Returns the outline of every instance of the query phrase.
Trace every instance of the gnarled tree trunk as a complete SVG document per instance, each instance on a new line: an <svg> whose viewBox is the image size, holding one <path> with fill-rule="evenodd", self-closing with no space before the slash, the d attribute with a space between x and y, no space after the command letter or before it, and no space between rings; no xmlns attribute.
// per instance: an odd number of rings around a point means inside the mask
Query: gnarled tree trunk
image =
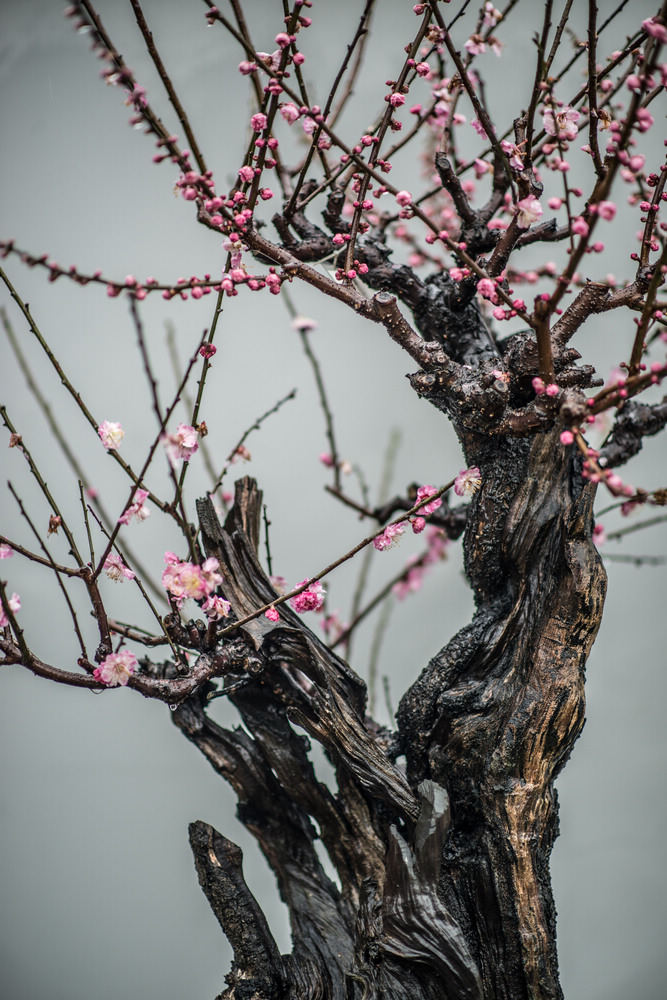
<svg viewBox="0 0 667 1000"><path fill-rule="evenodd" d="M604 571L590 538L593 485L583 485L577 466L552 431L524 439L486 440L462 429L468 461L481 467L483 484L471 507L465 541L466 567L478 603L475 617L433 659L401 700L396 734L385 732L364 714L365 689L359 678L284 606L279 624L256 618L234 642L235 670L225 678L247 730L226 731L206 717L204 690L176 711L174 720L237 792L239 817L255 836L276 876L291 918L294 952L281 958L260 909L243 881L240 850L203 822L192 824L191 841L201 884L236 954L225 997L438 998L559 998L554 917L548 863L558 824L554 781L584 723L584 665L600 621L605 587ZM238 483L235 506L222 529L208 500L199 503L200 526L207 553L219 559L237 617L275 596L256 556L261 496L251 479ZM321 742L337 770L337 794L317 780L307 755L308 741L291 726L293 722ZM324 873L313 844L319 836L339 875L340 891Z"/></svg>

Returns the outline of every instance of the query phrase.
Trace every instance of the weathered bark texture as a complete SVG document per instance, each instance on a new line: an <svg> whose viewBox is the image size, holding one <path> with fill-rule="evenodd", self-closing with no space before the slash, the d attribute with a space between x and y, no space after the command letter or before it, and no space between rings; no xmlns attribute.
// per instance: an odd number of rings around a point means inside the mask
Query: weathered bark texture
<svg viewBox="0 0 667 1000"><path fill-rule="evenodd" d="M553 782L584 722L584 665L601 617L605 577L590 538L592 487L583 488L566 450L556 447L553 431L528 443L466 440L469 461L481 465L484 484L474 503L465 540L466 566L478 600L475 618L431 662L401 701L395 737L364 718L364 687L360 680L284 606L279 624L259 618L238 630L238 672L224 677L247 730L226 731L206 717L206 691L192 698L174 714L175 721L239 795L238 816L259 841L290 911L294 946L291 956L280 957L261 912L242 879L240 851L204 823L192 824L191 840L201 885L236 954L225 997L559 998L554 913L547 863L558 826ZM237 485L236 504L222 529L208 500L198 505L206 554L218 556L237 617L275 596L256 556L261 496L250 479ZM337 770L337 795L317 780L307 755L308 743L291 722L321 741ZM340 891L325 874L314 846L319 836L339 875ZM405 775L395 762L402 753L408 762Z"/></svg>
<svg viewBox="0 0 667 1000"><path fill-rule="evenodd" d="M191 839L201 884L236 954L224 998L330 998L336 1000L556 1000L560 997L548 858L559 826L554 782L584 723L584 665L599 625L605 590L605 574L591 538L594 486L583 479L577 454L559 444L560 419L581 419L593 370L577 364L578 352L556 345L553 360L561 388L558 400L535 396L530 383L538 365L535 339L526 332L498 344L474 301L475 280L455 284L444 274L422 282L405 268L389 265L387 253L369 238L359 252L370 263L366 281L376 289L376 314L423 368L410 377L413 388L452 420L470 466L479 466L483 485L468 509L464 545L466 572L477 602L474 618L435 656L401 699L395 732L386 731L365 715L365 684L283 604L277 624L260 617L239 628L232 643L210 649L226 692L240 713L245 728L227 732L206 716L212 684L192 697L174 713L175 722L237 792L239 817L252 832L270 864L290 913L294 951L281 957L241 874L241 852L203 822L192 825ZM242 480L223 528L207 499L198 503L202 543L208 556L218 557L236 620L277 597L257 558L261 497L253 480ZM297 213L289 222L301 239L289 245L303 259L316 259L330 239ZM337 792L318 782L308 756L309 742L295 727L320 742L336 770ZM325 874L314 845L319 838L337 872L340 888ZM411 309L418 333L400 316L394 295Z"/></svg>

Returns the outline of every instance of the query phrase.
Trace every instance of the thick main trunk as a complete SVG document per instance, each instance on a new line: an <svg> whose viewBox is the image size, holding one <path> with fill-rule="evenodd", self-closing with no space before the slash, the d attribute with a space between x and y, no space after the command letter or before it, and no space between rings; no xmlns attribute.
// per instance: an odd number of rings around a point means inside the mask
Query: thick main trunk
<svg viewBox="0 0 667 1000"><path fill-rule="evenodd" d="M463 928L481 973L484 998L551 1000L560 997L555 940L555 915L549 877L549 857L557 829L557 806L553 783L584 723L584 666L600 622L605 591L605 573L591 539L591 510L594 486L584 485L568 451L559 446L556 432L538 436L530 446L516 441L492 448L467 438L468 458L482 467L483 485L475 503L465 543L467 572L475 590L477 609L474 619L435 657L401 702L399 718L410 783L427 776L449 788L453 821L444 848L440 887L442 897Z"/></svg>
<svg viewBox="0 0 667 1000"><path fill-rule="evenodd" d="M481 466L483 486L473 503L465 542L466 568L478 601L475 617L432 661L400 702L398 734L392 737L363 716L363 684L286 608L275 625L261 618L240 630L238 672L224 676L247 730L225 731L207 718L205 691L174 713L175 721L237 791L240 817L255 836L274 871L291 915L293 954L281 957L242 878L240 852L205 824L193 824L191 839L201 883L236 953L224 997L416 1000L554 999L560 997L548 861L558 824L553 780L568 756L584 720L584 666L601 618L605 577L591 538L592 487L583 483L569 451L558 446L555 432L538 436L531 445L511 439L486 442L462 432L468 460ZM250 480L238 484L235 509L222 530L208 502L200 505L202 536L208 553L219 557L237 617L273 597L255 554L260 497ZM337 794L318 783L307 755L308 741L294 732L294 722L323 744L337 771ZM339 874L340 890L325 875L313 844L320 839ZM395 763L404 753L406 774Z"/></svg>

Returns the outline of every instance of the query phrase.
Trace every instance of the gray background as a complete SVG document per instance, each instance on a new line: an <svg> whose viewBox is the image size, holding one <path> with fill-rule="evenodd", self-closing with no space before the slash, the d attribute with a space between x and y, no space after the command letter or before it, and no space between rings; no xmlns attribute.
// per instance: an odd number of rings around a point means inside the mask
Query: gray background
<svg viewBox="0 0 667 1000"><path fill-rule="evenodd" d="M0 777L1 987L12 1000L106 1000L119 995L209 999L221 988L230 953L198 887L186 837L187 822L199 816L244 846L246 878L262 902L281 948L289 949L289 931L273 880L256 848L235 819L233 797L170 723L167 709L122 690L98 696L52 685L13 667L2 674ZM589 663L588 724L559 785L562 831L552 860L563 986L568 1000L663 997L666 881L664 783L664 570L609 563L610 589L602 631ZM219 240L194 226L190 206L172 195L175 171L151 165L152 142L129 128L121 93L97 79L98 63L61 15L60 3L3 1L1 31L2 237L87 271L167 278L217 271L224 259ZM250 423L296 384L300 394L248 442L254 461L243 469L260 478L271 516L274 568L292 582L312 573L357 540L365 529L322 491L327 475L316 459L326 446L312 377L280 301L263 294L227 299L205 408L211 446L222 459ZM375 487L391 427L403 429L394 488L411 481L444 483L463 464L456 441L437 413L417 400L403 376L412 366L377 328L358 323L345 309L301 286L291 289L298 310L320 320L313 342L327 374L342 456L360 464ZM55 283L11 260L4 265L98 420L121 420L127 430L122 453L137 466L155 429L125 301L107 301L102 289ZM223 190L240 164L249 105L244 82L235 71L240 55L221 30L206 28L202 5L167 0L145 3L146 14ZM449 560L433 572L421 595L396 606L380 661L395 700L424 663L471 614L471 601L461 578L460 550L452 545ZM44 658L70 668L76 655L63 605L47 574L36 574L17 557L2 565L2 578L23 595L21 621ZM76 488L3 342L3 400L77 529ZM355 138L399 65L414 22L410 3L381 2L359 107L345 121L345 135ZM30 363L73 446L111 508L121 508L128 490L41 355L32 349ZM212 300L169 304L152 297L141 309L165 399L174 384L165 349L164 322L172 319L185 358L211 319ZM527 7L504 36L515 44L511 58L484 57L494 112L504 124L525 100L533 68ZM315 26L305 38L307 80L332 78L338 54L355 29L359 3L315 3ZM583 333L578 343L604 374L628 353L633 330L627 315L612 315ZM152 97L160 92L125 3L107 1L100 8L106 27ZM179 547L176 534L155 512L149 522L126 529L133 544L160 573L164 549ZM624 272L638 219L627 210L606 256L587 260L591 276ZM48 515L17 450L11 451L0 450L3 479L11 478L43 529ZM650 489L664 484L664 443L651 440L626 477ZM256 45L269 50L280 25L279 4L248 3ZM374 560L374 587L403 565L418 543L406 538L399 549ZM135 589L108 583L104 591L117 618L136 616ZM666 553L665 533L658 530L630 537L613 551ZM342 609L357 569L347 567L331 581L332 606ZM396 165L392 182L417 187L419 166L406 157ZM29 539L6 492L1 503L8 534ZM648 3L634 3L617 39L654 11ZM351 663L364 674L373 627L355 646ZM195 460L187 485L189 501L208 485ZM232 709L217 702L215 717L233 725ZM31 349L25 326L14 310L14 326ZM165 477L159 465L151 481L159 493ZM63 539L52 539L53 552L65 559ZM95 634L83 610L87 636Z"/></svg>

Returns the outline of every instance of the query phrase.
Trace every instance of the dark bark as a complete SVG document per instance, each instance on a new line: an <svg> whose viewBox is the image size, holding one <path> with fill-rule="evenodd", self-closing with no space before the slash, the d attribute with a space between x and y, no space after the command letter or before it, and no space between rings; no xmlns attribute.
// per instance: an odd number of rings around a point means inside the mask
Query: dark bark
<svg viewBox="0 0 667 1000"><path fill-rule="evenodd" d="M243 718L244 730L225 731L205 715L210 689L200 690L174 713L174 721L238 794L238 816L253 833L273 870L291 918L293 951L280 957L260 912L242 880L240 852L204 824L194 824L192 838L199 878L236 953L224 997L425 1000L558 1000L560 996L548 859L559 827L554 782L584 724L584 667L602 615L606 576L591 540L594 486L583 479L577 454L559 444L560 422L584 418L584 393L593 376L575 351L555 344L554 363L562 389L557 398L535 397L530 383L538 368L535 338L529 331L497 344L474 302L474 288L439 275L426 282L406 280L406 269L392 266L378 241L369 238L360 250L369 262L368 285L380 289L373 306L389 331L424 367L410 378L414 388L453 422L469 464L480 467L482 487L467 510L464 545L466 573L477 601L474 618L431 661L403 696L393 734L365 715L365 685L347 664L317 638L285 604L275 624L261 616L239 627L234 637L237 673L227 673L221 684ZM205 553L218 557L236 620L277 598L257 558L261 496L253 480L241 480L224 528L206 499L197 504ZM328 237L296 212L289 222L303 242L290 241L291 252L307 260L329 251ZM336 771L336 792L318 782L308 756L309 740L295 726L320 742ZM319 838L337 872L339 887L326 876L314 847ZM412 309L419 335L398 312L395 295Z"/></svg>
<svg viewBox="0 0 667 1000"><path fill-rule="evenodd" d="M279 624L259 618L238 630L247 650L246 686L232 696L247 729L227 732L206 717L206 692L200 692L174 713L175 722L237 791L240 818L256 837L274 872L292 920L293 955L280 958L240 874L240 853L202 823L191 834L200 880L236 953L225 996L559 998L554 920L547 860L558 828L553 779L565 762L584 721L584 663L598 627L604 593L604 574L590 537L593 486L584 486L567 450L557 447L553 430L533 440L486 440L462 431L468 459L482 469L483 485L471 508L465 543L466 567L478 601L475 617L431 662L404 697L398 714L399 730L394 737L363 717L364 687L358 677L284 606ZM204 547L219 558L237 617L275 596L256 556L261 498L251 480L239 482L235 505L223 530L206 500L198 505ZM294 731L295 723L321 742L337 770L336 794L317 781L307 755L308 739ZM325 875L313 846L319 836L338 873L340 889ZM408 780L392 761L405 753ZM237 683L239 676L227 675L225 685Z"/></svg>

